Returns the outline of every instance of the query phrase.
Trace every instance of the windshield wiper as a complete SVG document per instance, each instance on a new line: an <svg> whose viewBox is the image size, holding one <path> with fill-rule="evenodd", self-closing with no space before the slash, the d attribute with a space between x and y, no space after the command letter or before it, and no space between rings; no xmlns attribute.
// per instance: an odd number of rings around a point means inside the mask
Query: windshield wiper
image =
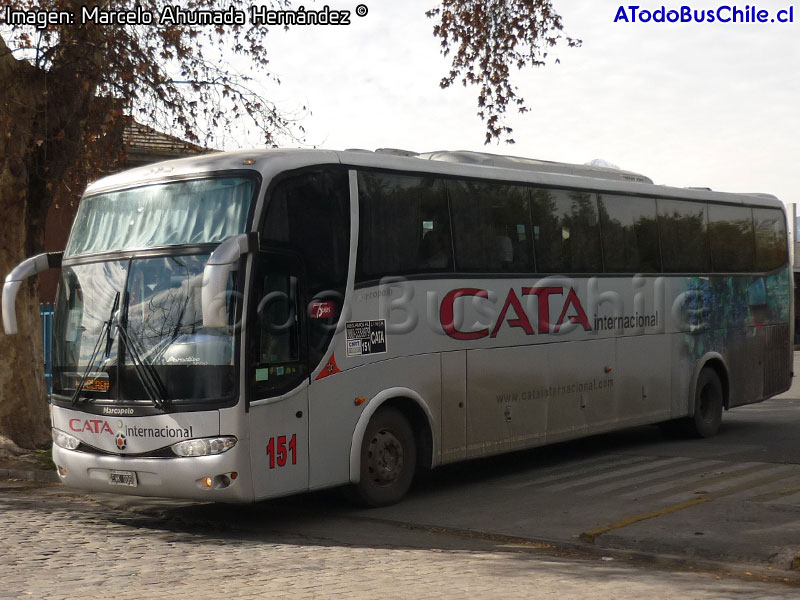
<svg viewBox="0 0 800 600"><path fill-rule="evenodd" d="M113 342L113 338L111 335L111 329L115 314L119 306L120 292L116 292L108 320L103 322L103 326L97 339L88 364L76 387L75 391L71 399L72 405L76 405L79 401L80 394L92 370L97 359L104 335L106 336L106 340L105 357L108 358Z"/></svg>
<svg viewBox="0 0 800 600"><path fill-rule="evenodd" d="M134 343L123 324L117 321L117 330L119 334L120 340L128 353L131 357L134 370L142 386L145 390L154 406L162 411L166 408L168 401L163 383L152 365L143 361ZM125 312L127 315L127 302L128 298L126 293Z"/></svg>
<svg viewBox="0 0 800 600"><path fill-rule="evenodd" d="M88 379L97 359L105 336L105 358L109 357L114 340L112 334L113 326L116 325L121 343L131 357L134 370L141 384L154 406L159 409L164 410L168 402L162 381L151 365L144 362L125 328L122 324L117 313L120 303L120 292L117 291L108 320L104 322L87 366L77 385L71 401L73 405L78 404L83 387Z"/></svg>

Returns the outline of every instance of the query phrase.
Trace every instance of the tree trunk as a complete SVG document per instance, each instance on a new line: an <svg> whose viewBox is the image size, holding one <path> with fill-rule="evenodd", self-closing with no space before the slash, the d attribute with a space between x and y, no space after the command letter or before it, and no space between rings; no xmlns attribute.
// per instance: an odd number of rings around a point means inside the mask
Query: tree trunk
<svg viewBox="0 0 800 600"><path fill-rule="evenodd" d="M16 60L0 37L0 89L4 90L0 104L0 212L3 216L3 226L0 238L0 276L4 276L33 249L42 245L43 231L31 231L29 227L30 216L41 214L42 207L31 206L29 161L31 148L35 146L36 108L42 102L44 88L41 74L31 65L23 61ZM22 285L17 301L17 314L19 333L13 337L0 333L0 434L10 437L20 446L30 448L42 446L49 441L49 419L44 382L42 340L38 296L38 284L35 278Z"/></svg>

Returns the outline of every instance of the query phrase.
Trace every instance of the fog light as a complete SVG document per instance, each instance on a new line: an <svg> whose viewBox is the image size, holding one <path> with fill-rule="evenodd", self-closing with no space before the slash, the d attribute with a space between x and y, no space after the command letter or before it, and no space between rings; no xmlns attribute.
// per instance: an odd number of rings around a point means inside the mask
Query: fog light
<svg viewBox="0 0 800 600"><path fill-rule="evenodd" d="M238 477L238 472L230 472L228 473L219 474L212 477L206 477L196 480L196 485L201 489L208 490L212 489L217 490L222 490L232 485L234 480Z"/></svg>

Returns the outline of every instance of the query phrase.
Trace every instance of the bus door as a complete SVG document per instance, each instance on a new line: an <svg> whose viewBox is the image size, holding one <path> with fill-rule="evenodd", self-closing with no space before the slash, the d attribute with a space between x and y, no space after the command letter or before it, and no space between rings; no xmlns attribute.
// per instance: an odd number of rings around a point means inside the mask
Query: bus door
<svg viewBox="0 0 800 600"><path fill-rule="evenodd" d="M305 307L304 270L302 260L290 252L261 252L255 256L249 317L245 327L249 341L247 363L251 460L255 498L300 491L308 489L308 357Z"/></svg>

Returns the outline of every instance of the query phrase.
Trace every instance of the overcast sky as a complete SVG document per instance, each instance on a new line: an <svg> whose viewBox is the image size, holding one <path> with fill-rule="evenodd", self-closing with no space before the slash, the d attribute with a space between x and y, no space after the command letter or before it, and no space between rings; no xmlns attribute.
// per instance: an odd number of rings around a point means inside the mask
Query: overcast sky
<svg viewBox="0 0 800 600"><path fill-rule="evenodd" d="M552 53L561 63L517 73L516 80L532 111L509 116L517 144L484 146L484 127L476 115L476 89L440 89L438 83L449 67L432 35L433 22L423 14L436 0L365 0L370 13L347 27L296 27L287 32L273 28L268 45L274 72L281 78L281 86L269 88L269 94L286 111L308 106L312 114L303 118L308 144L332 149L394 147L420 151L460 149L505 153L549 160L582 163L598 158L649 176L657 183L681 186L706 186L725 191L774 193L787 203L800 201L795 180L800 167L800 5L796 6L794 24L653 24L613 22L620 4L606 0L554 0L555 9L562 15L566 32L583 40L583 46L574 50L563 46ZM789 1L762 0L757 6L775 12L790 5ZM355 0L328 0L331 8L355 10ZM692 8L715 8L726 3L697 0ZM639 6L656 10L660 2ZM689 4L682 0L666 8Z"/></svg>

